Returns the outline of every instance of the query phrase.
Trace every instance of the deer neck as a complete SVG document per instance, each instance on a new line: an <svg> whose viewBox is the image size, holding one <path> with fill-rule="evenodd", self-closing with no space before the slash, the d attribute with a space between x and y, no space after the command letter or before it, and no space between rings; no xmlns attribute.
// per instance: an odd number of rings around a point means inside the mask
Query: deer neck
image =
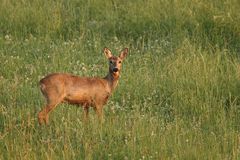
<svg viewBox="0 0 240 160"><path fill-rule="evenodd" d="M104 79L108 82L108 86L110 87L111 92L115 89L118 83L119 78L119 74L115 75L117 74L109 72L108 74Z"/></svg>

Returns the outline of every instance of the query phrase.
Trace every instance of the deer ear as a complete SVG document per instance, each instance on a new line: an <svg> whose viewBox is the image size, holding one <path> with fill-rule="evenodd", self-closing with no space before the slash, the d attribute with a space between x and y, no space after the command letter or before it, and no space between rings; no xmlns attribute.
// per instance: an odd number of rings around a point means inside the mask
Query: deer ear
<svg viewBox="0 0 240 160"><path fill-rule="evenodd" d="M108 59L112 57L112 55L111 51L107 48L105 46L104 51L105 56L108 58Z"/></svg>
<svg viewBox="0 0 240 160"><path fill-rule="evenodd" d="M127 56L128 52L128 48L126 48L122 50L119 56L122 60L123 59Z"/></svg>

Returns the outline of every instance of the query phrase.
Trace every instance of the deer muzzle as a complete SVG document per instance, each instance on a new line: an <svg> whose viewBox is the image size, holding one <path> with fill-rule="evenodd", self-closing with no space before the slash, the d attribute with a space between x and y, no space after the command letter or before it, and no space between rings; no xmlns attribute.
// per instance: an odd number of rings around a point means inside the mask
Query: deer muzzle
<svg viewBox="0 0 240 160"><path fill-rule="evenodd" d="M119 69L115 67L114 69L113 67L113 72L118 72L119 70Z"/></svg>

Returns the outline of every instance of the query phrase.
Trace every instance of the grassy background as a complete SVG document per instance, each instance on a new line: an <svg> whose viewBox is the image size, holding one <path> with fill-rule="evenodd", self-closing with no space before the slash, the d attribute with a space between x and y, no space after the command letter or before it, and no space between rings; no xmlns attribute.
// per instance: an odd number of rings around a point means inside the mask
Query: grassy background
<svg viewBox="0 0 240 160"><path fill-rule="evenodd" d="M240 4L237 0L192 1L188 0L171 1L161 0L125 0L119 1L101 0L74 0L70 1L60 0L53 1L43 0L26 1L0 0L0 127L0 159L240 159L240 123L240 102L239 98L240 90L240 66L239 62L240 44L240 16L239 12ZM82 109L65 104L56 108L51 115L49 126L40 127L37 122L37 114L44 105L44 101L38 87L38 81L45 75L52 72L68 72L83 76L103 76L108 72L107 63L102 51L104 46L109 47L116 55L124 47L130 47L130 53L124 62L119 86L105 107L105 122L101 127L98 123L95 114L91 111L90 123L86 125L82 122Z"/></svg>

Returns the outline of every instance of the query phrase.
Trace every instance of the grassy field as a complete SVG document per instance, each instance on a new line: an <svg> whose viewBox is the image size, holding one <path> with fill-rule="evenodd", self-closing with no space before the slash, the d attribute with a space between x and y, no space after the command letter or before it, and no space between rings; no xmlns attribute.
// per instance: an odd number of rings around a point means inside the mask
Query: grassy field
<svg viewBox="0 0 240 160"><path fill-rule="evenodd" d="M191 1L187 0L125 0L119 1L101 0L57 0L53 1L43 0L25 0L20 1L10 0L0 0L0 159L98 159L140 160L147 159L240 159L240 65L239 61L240 45L240 2L236 0ZM91 110L89 124L83 123L83 112L81 108L65 104L59 106L51 113L49 126L38 126L37 115L45 103L39 89L38 82L43 76L53 72L67 72L83 76L105 76L108 70L108 63L102 52L105 46L109 47L117 55L122 48L129 47L130 53L124 62L120 81L118 87L105 107L105 122L100 125L94 112Z"/></svg>

